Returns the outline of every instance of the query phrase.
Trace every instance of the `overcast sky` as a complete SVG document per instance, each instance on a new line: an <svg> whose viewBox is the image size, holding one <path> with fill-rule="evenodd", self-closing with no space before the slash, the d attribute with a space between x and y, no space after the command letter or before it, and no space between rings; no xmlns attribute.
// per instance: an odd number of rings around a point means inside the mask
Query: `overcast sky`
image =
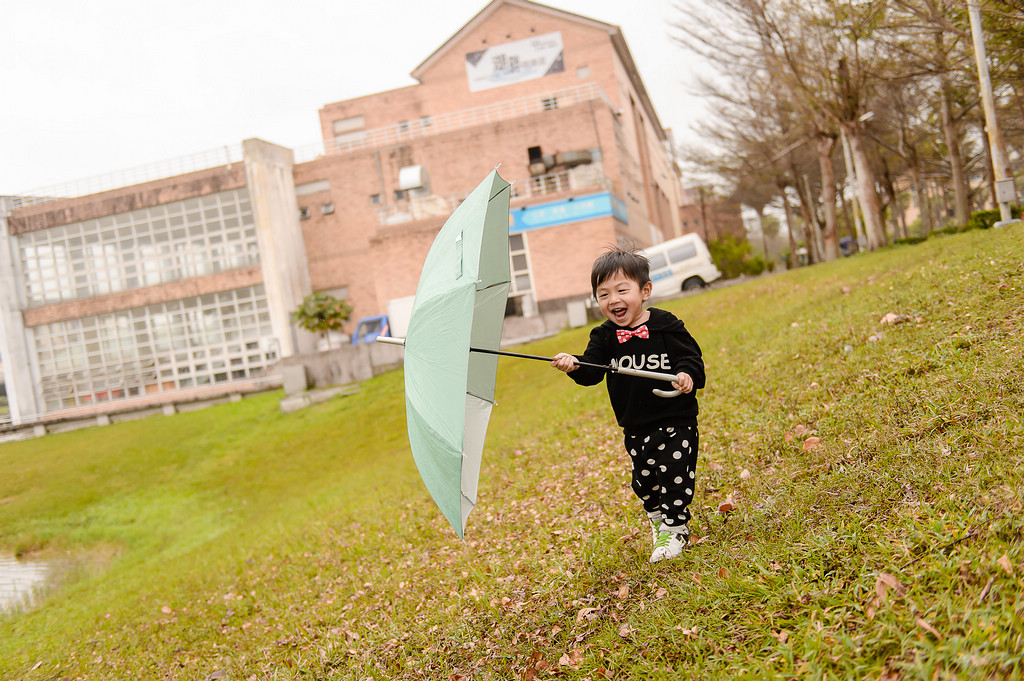
<svg viewBox="0 0 1024 681"><path fill-rule="evenodd" d="M236 144L252 136L293 148L320 140L318 111L324 104L414 84L409 73L487 4L487 0L312 0L228 2L224 0L92 0L16 0L5 4L0 46L0 195L20 193ZM678 139L692 138L689 127L702 114L700 101L686 93L691 67L684 52L670 41L673 0L552 0L545 4L620 26L663 124L674 129Z"/></svg>

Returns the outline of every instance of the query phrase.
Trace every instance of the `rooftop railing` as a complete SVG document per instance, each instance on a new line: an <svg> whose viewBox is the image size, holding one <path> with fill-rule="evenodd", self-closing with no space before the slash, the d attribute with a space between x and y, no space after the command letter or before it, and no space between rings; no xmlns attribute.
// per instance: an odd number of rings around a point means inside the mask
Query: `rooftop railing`
<svg viewBox="0 0 1024 681"><path fill-rule="evenodd" d="M350 132L319 144L296 150L296 159L313 160L317 155L342 153L362 149L383 147L425 137L566 107L588 101L599 100L611 105L610 101L599 84L591 82L565 89L546 92L472 108L431 116L378 128Z"/></svg>
<svg viewBox="0 0 1024 681"><path fill-rule="evenodd" d="M198 171L243 162L242 144L237 144L148 164L132 168L36 189L11 197L11 208L16 209L61 199L79 197Z"/></svg>

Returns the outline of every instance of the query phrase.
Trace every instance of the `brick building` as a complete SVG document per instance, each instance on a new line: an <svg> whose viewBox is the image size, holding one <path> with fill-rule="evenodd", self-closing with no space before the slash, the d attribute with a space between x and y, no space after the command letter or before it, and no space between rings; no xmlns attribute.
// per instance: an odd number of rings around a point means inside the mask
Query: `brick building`
<svg viewBox="0 0 1024 681"><path fill-rule="evenodd" d="M188 172L179 171L102 191L44 193L0 200L0 344L14 419L56 418L84 411L103 411L146 400L168 400L199 391L227 390L257 379L277 358L315 349L315 338L291 326L288 313L311 291L326 291L350 301L354 318L386 311L388 301L413 295L426 251L447 216L493 167L514 184L509 227L513 278L509 315L535 315L589 295L589 266L608 244L625 238L643 246L682 234L680 187L668 132L662 128L618 27L524 0L494 0L412 71L416 85L323 106L320 112L323 142L293 151L258 139Z"/></svg>
<svg viewBox="0 0 1024 681"><path fill-rule="evenodd" d="M746 231L742 216L742 205L737 201L727 199L701 188L684 189L682 193L681 218L681 228L684 233L697 233L708 243L727 237L732 237L740 241L746 240Z"/></svg>

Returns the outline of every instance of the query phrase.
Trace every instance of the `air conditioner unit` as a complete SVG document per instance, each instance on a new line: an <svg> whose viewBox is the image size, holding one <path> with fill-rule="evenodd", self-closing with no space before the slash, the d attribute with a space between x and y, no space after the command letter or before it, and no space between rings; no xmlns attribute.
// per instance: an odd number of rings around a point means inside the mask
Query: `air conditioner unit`
<svg viewBox="0 0 1024 681"><path fill-rule="evenodd" d="M399 170L399 188L402 190L410 190L426 188L429 182L426 170L422 165L416 165L414 166L408 166L404 167Z"/></svg>

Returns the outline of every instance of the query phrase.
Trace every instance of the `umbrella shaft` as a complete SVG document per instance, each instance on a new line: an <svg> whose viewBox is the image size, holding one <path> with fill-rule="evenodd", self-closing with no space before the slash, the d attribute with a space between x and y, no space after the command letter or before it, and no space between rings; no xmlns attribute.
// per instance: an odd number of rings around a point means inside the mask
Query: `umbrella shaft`
<svg viewBox="0 0 1024 681"><path fill-rule="evenodd" d="M530 359L549 362L553 361L553 358L549 357L504 351L479 348L469 348L473 352L520 358ZM576 365L597 368L610 371L615 369L610 365L606 365L583 362L576 360Z"/></svg>

